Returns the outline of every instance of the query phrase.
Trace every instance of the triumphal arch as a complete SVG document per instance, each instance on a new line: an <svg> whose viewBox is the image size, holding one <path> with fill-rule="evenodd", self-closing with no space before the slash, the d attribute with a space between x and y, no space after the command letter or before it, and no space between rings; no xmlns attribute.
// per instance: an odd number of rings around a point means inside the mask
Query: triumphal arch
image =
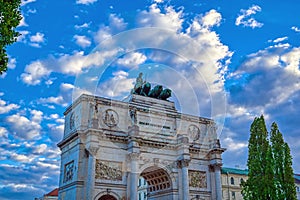
<svg viewBox="0 0 300 200"><path fill-rule="evenodd" d="M59 195L60 200L84 200L139 200L139 178L143 177L146 181L145 195L142 199L177 200L199 199L208 200L221 200L221 187L220 168L222 164L221 154L225 151L220 146L216 133L216 126L213 120L181 113L176 110L174 102L166 100L168 96L155 96L155 91L148 91L146 95L142 95L142 91L133 91L128 101L120 101L89 95L82 95L65 110L65 124L64 137L58 145L61 150L61 163ZM162 89L158 87L160 94Z"/></svg>

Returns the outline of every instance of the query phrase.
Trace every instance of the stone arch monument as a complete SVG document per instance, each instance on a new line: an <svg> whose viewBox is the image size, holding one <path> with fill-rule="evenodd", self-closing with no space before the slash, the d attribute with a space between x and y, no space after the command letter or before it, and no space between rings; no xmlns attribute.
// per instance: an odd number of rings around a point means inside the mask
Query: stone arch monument
<svg viewBox="0 0 300 200"><path fill-rule="evenodd" d="M220 146L216 133L216 126L213 120L181 113L176 110L174 103L169 101L135 94L131 94L130 100L126 102L113 100L89 95L82 95L65 110L65 124L64 137L58 145L61 150L61 164L59 190L59 199L64 200L76 199L97 200L138 200L138 187L139 177L143 177L147 182L147 199L174 200L202 199L209 200L221 200L221 187L220 168L222 164L221 154L225 151Z"/></svg>

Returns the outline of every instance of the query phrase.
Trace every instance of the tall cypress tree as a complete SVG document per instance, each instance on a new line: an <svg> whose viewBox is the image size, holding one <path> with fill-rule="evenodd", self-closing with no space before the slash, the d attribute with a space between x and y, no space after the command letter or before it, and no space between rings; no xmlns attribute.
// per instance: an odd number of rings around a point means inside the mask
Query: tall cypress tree
<svg viewBox="0 0 300 200"><path fill-rule="evenodd" d="M285 143L284 146L284 161L283 165L284 167L284 171L283 178L284 176L283 188L282 186L285 196L284 200L295 200L297 199L296 192L296 187L294 181L292 165L292 157L290 153L290 149L287 143Z"/></svg>
<svg viewBox="0 0 300 200"><path fill-rule="evenodd" d="M293 175L292 160L289 147L287 143L285 143L282 135L278 128L277 124L273 123L271 127L270 138L270 143L268 140L268 134L263 116L255 118L251 126L250 133L250 137L248 146L249 150L248 155L248 160L247 164L249 169L249 178L242 186L242 191L245 200L250 200L254 199L261 200L296 200L296 192Z"/></svg>
<svg viewBox="0 0 300 200"><path fill-rule="evenodd" d="M281 133L278 129L278 125L274 122L271 127L270 138L271 143L272 147L272 152L274 159L274 181L276 189L276 195L278 199L279 200L283 200L285 196L283 187L284 179L284 142L283 137Z"/></svg>
<svg viewBox="0 0 300 200"><path fill-rule="evenodd" d="M242 192L245 200L252 200L254 199L259 200L263 200L274 199L271 192L274 188L273 181L269 181L273 179L273 170L272 168L273 158L270 145L268 139L268 134L263 115L262 117L255 118L251 125L250 132L250 137L248 147L249 150L248 155L248 161L247 163L249 171L249 176L247 181L243 184L243 188Z"/></svg>

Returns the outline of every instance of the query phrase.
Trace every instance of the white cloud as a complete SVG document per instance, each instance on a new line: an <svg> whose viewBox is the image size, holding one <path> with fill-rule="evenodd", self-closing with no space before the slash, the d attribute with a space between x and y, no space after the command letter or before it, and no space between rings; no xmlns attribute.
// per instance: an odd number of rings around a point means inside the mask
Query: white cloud
<svg viewBox="0 0 300 200"><path fill-rule="evenodd" d="M258 6L258 5L254 5L247 9L248 10L241 9L240 12L239 16L236 18L235 25L240 26L238 25L243 25L244 27L259 28L263 26L263 23L261 23L256 20L252 17L251 16L261 11L261 7Z"/></svg>
<svg viewBox="0 0 300 200"><path fill-rule="evenodd" d="M232 103L239 105L242 104L253 111L257 110L258 114L265 113L269 110L277 107L283 103L289 101L296 94L300 91L300 82L299 84L300 74L299 66L300 64L300 48L292 48L285 44L272 46L249 55L245 62L241 64L237 71L233 74L233 78L239 81L243 81L245 76L250 77L243 86L238 89L232 89L231 94ZM259 98L259 100L253 100Z"/></svg>
<svg viewBox="0 0 300 200"><path fill-rule="evenodd" d="M165 7L165 10L163 11L158 8L157 4L153 4L149 7L149 11L142 11L138 14L137 19L138 26L147 27L162 27L166 29L172 29L170 30L180 31L182 28L183 18L182 20L183 15L183 11L181 10L177 13L171 6L169 7Z"/></svg>
<svg viewBox="0 0 300 200"><path fill-rule="evenodd" d="M292 26L294 27L290 28L296 32L300 32L300 29L298 27L294 26Z"/></svg>
<svg viewBox="0 0 300 200"><path fill-rule="evenodd" d="M15 153L13 153L10 155L11 159L21 162L26 163L31 163L34 159L34 157L32 156L22 154L18 154L14 152Z"/></svg>
<svg viewBox="0 0 300 200"><path fill-rule="evenodd" d="M20 31L18 32L22 35L18 36L17 41L20 42L27 42L25 40L26 36L31 32L25 30L24 31Z"/></svg>
<svg viewBox="0 0 300 200"><path fill-rule="evenodd" d="M32 110L30 111L31 115L31 120L37 123L40 123L42 121L43 117L43 112L38 110Z"/></svg>
<svg viewBox="0 0 300 200"><path fill-rule="evenodd" d="M100 51L96 51L84 56L84 51L76 52L72 55L65 54L61 56L56 60L52 60L55 62L50 64L56 67L56 69L52 69L58 71L59 71L65 74L73 75L84 72L82 71L93 66L97 66L99 67L103 65L106 60L116 55L118 51L118 49L111 49L113 50L98 52Z"/></svg>
<svg viewBox="0 0 300 200"><path fill-rule="evenodd" d="M116 34L121 31L122 31L126 28L127 24L128 23L125 23L123 18L120 17L115 14L110 14L109 18L109 22L107 26L103 24L101 25L99 29L95 34L94 39L97 43L101 43L103 41L112 37L112 35Z"/></svg>
<svg viewBox="0 0 300 200"><path fill-rule="evenodd" d="M74 37L76 44L82 47L83 48L87 47L91 45L91 42L89 38L85 36L75 35Z"/></svg>
<svg viewBox="0 0 300 200"><path fill-rule="evenodd" d="M30 39L30 43L29 44L34 47L40 48L41 47L41 43L44 43L45 41L44 34L39 32L38 32L34 35L30 36L29 41Z"/></svg>
<svg viewBox="0 0 300 200"><path fill-rule="evenodd" d="M30 120L24 116L22 116L19 114L15 114L10 116L9 115L6 119L6 122L10 125L9 127L14 134L15 135L19 138L26 139L39 139L40 137L40 132L42 128L41 128L40 124L34 121Z"/></svg>
<svg viewBox="0 0 300 200"><path fill-rule="evenodd" d="M44 34L39 32L38 32L34 35L30 36L30 41L33 42L39 43L44 42Z"/></svg>
<svg viewBox="0 0 300 200"><path fill-rule="evenodd" d="M8 130L6 128L2 127L0 127L0 138L7 138L8 136Z"/></svg>
<svg viewBox="0 0 300 200"><path fill-rule="evenodd" d="M128 24L124 22L124 19L119 16L118 16L115 14L110 14L109 19L109 27L114 31L120 31L125 29L127 25Z"/></svg>
<svg viewBox="0 0 300 200"><path fill-rule="evenodd" d="M278 43L284 41L288 39L288 37L280 37L282 38L278 38L272 41L275 43Z"/></svg>
<svg viewBox="0 0 300 200"><path fill-rule="evenodd" d="M35 2L37 0L22 0L21 2L21 6L23 6L29 3Z"/></svg>
<svg viewBox="0 0 300 200"><path fill-rule="evenodd" d="M64 106L65 104L65 102L62 96L53 97L52 95L52 97L42 98L39 99L39 102L42 103L50 103Z"/></svg>
<svg viewBox="0 0 300 200"><path fill-rule="evenodd" d="M45 153L46 149L47 151L48 146L45 144L41 144L37 146L36 145L34 150L33 153L35 153L40 154Z"/></svg>
<svg viewBox="0 0 300 200"><path fill-rule="evenodd" d="M107 81L106 81L99 86L99 88L97 88L97 93L102 96L110 97L114 97L119 96L123 93L127 93L128 94L133 87L133 85L134 79L128 79L128 73L124 71L118 71L113 73L113 77Z"/></svg>
<svg viewBox="0 0 300 200"><path fill-rule="evenodd" d="M130 68L134 68L143 63L147 60L147 57L143 54L138 52L134 52L132 53L127 54L122 58L118 59L117 62L118 65Z"/></svg>
<svg viewBox="0 0 300 200"><path fill-rule="evenodd" d="M51 72L41 61L35 61L25 67L25 73L23 73L21 74L21 78L23 82L29 85L35 85L40 84L41 80L42 79L48 76Z"/></svg>
<svg viewBox="0 0 300 200"><path fill-rule="evenodd" d="M80 25L75 25L75 29L79 29L88 28L90 25L90 23L84 23Z"/></svg>
<svg viewBox="0 0 300 200"><path fill-rule="evenodd" d="M201 19L201 24L205 27L219 26L222 18L220 13L219 13L215 10L211 9L213 10L211 10L204 15Z"/></svg>
<svg viewBox="0 0 300 200"><path fill-rule="evenodd" d="M84 4L85 5L92 4L98 1L99 0L76 0L76 3L79 4Z"/></svg>
<svg viewBox="0 0 300 200"><path fill-rule="evenodd" d="M7 104L7 102L3 100L0 99L0 114L4 114L10 112L12 110L18 109L20 106L15 104Z"/></svg>
<svg viewBox="0 0 300 200"><path fill-rule="evenodd" d="M25 22L25 18L23 14L20 16L22 17L18 26L18 27L22 27L27 26L29 25Z"/></svg>
<svg viewBox="0 0 300 200"><path fill-rule="evenodd" d="M248 145L248 143L246 142L242 142L236 141L231 138L228 137L224 139L222 143L227 150L228 151L232 152L233 151L241 151L242 149L246 149Z"/></svg>
<svg viewBox="0 0 300 200"><path fill-rule="evenodd" d="M15 69L16 65L16 59L15 58L11 58L10 56L8 66L6 66L10 69Z"/></svg>

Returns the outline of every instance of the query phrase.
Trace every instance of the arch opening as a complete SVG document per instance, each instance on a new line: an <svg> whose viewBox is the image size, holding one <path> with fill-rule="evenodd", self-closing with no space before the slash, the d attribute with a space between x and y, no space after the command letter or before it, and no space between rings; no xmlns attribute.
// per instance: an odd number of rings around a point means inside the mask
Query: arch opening
<svg viewBox="0 0 300 200"><path fill-rule="evenodd" d="M154 166L152 167L146 168L140 175L140 182L145 183L144 185L139 185L139 191L137 191L143 195L147 196L141 199L143 199L154 198L160 196L162 196L161 197L170 195L171 190L172 188L172 184L171 179L169 175L164 169Z"/></svg>
<svg viewBox="0 0 300 200"><path fill-rule="evenodd" d="M107 194L102 196L97 200L117 200L114 196Z"/></svg>

